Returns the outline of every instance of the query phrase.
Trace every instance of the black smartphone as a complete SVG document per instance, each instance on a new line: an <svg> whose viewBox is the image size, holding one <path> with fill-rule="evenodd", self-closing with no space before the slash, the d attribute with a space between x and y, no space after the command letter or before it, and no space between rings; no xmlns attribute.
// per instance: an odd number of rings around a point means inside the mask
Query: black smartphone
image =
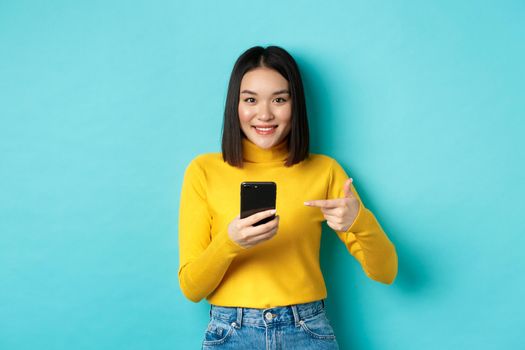
<svg viewBox="0 0 525 350"><path fill-rule="evenodd" d="M241 208L240 219L245 218L259 212L276 208L276 183L272 182L241 182ZM253 226L257 226L273 220L275 215L261 220L254 224Z"/></svg>

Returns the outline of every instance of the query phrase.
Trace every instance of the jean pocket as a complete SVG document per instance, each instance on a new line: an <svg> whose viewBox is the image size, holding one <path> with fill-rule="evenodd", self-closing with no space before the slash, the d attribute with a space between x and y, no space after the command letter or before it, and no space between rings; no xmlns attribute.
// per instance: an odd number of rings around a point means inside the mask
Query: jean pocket
<svg viewBox="0 0 525 350"><path fill-rule="evenodd" d="M323 339L332 340L336 338L332 327L325 313L323 311L311 318L302 320L299 322L302 329L310 336L316 339Z"/></svg>
<svg viewBox="0 0 525 350"><path fill-rule="evenodd" d="M233 327L225 321L219 320L221 319L212 318L209 323L207 328L205 334L203 345L208 346L218 345L222 344L228 340L234 331Z"/></svg>

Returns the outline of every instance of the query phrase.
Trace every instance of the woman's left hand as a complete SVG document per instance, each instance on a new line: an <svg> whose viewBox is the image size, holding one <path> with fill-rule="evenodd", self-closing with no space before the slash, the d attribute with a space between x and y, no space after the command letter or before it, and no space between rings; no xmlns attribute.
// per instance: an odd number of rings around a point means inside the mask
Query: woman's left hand
<svg viewBox="0 0 525 350"><path fill-rule="evenodd" d="M315 200L304 202L305 205L320 208L327 222L328 226L337 231L347 231L355 220L359 210L360 202L354 195L351 190L351 184L354 180L350 178L345 182L344 189L344 198L323 200Z"/></svg>

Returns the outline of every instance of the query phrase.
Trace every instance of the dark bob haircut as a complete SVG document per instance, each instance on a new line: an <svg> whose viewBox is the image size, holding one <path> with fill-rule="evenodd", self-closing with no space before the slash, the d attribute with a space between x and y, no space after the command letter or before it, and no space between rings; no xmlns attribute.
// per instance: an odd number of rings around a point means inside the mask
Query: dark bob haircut
<svg viewBox="0 0 525 350"><path fill-rule="evenodd" d="M303 85L298 66L292 56L285 50L277 46L270 46L266 48L255 46L244 52L237 60L232 71L229 83L225 107L222 135L222 154L224 161L241 169L243 165L242 142L243 132L240 125L238 109L241 82L244 75L249 71L259 67L265 67L273 69L280 73L288 82L292 104L291 123L291 129L288 136L288 156L284 166L289 167L302 161L309 156L309 130Z"/></svg>

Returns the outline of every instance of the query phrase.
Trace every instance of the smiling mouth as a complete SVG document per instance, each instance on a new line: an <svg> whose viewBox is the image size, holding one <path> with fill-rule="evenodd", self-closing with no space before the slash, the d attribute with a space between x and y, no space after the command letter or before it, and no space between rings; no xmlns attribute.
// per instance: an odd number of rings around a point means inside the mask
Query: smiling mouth
<svg viewBox="0 0 525 350"><path fill-rule="evenodd" d="M263 131L270 131L276 128L278 127L276 126L267 126L263 127L259 126L254 126L252 127L256 129L256 130Z"/></svg>
<svg viewBox="0 0 525 350"><path fill-rule="evenodd" d="M270 135L275 133L277 131L275 131L278 126L276 125L272 125L274 126L252 126L255 130L255 132L259 135Z"/></svg>

